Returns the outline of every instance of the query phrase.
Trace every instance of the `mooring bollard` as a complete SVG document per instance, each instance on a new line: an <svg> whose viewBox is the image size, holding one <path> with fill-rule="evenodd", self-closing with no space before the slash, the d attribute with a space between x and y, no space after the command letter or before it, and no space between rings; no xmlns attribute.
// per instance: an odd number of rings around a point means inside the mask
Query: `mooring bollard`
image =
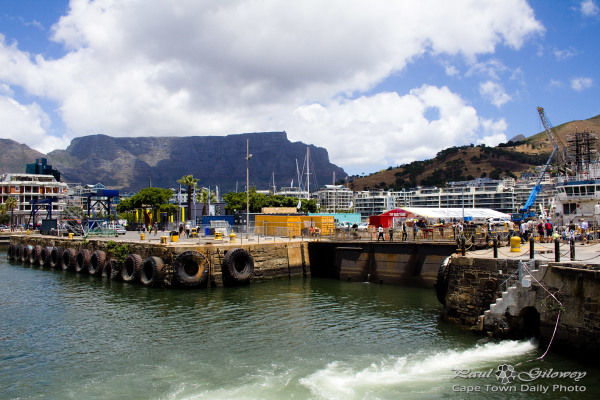
<svg viewBox="0 0 600 400"><path fill-rule="evenodd" d="M461 252L462 256L465 256L466 254L466 239L467 238L463 237L461 239Z"/></svg>
<svg viewBox="0 0 600 400"><path fill-rule="evenodd" d="M535 241L533 237L531 237L530 240L530 259L534 259L534 253L535 253L534 249L534 245Z"/></svg>
<svg viewBox="0 0 600 400"><path fill-rule="evenodd" d="M575 242L576 241L572 240L570 242L570 259L571 261L575 261Z"/></svg>
<svg viewBox="0 0 600 400"><path fill-rule="evenodd" d="M511 236L510 245L511 247L510 251L513 252L518 252L522 251L520 249L521 241L519 237L517 237L513 236L512 238Z"/></svg>
<svg viewBox="0 0 600 400"><path fill-rule="evenodd" d="M554 241L555 247L555 262L560 262L560 242L558 238L557 237Z"/></svg>
<svg viewBox="0 0 600 400"><path fill-rule="evenodd" d="M493 256L495 259L498 258L498 240L499 239L495 238L493 240Z"/></svg>

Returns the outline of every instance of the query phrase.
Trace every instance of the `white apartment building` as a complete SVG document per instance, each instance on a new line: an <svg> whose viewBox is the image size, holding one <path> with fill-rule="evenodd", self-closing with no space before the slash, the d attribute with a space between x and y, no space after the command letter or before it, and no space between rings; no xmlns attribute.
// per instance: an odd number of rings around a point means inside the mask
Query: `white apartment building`
<svg viewBox="0 0 600 400"><path fill-rule="evenodd" d="M350 210L353 206L353 201L354 193L348 188L342 185L325 185L324 188L320 189L316 194L319 206L319 212L333 212Z"/></svg>
<svg viewBox="0 0 600 400"><path fill-rule="evenodd" d="M373 215L378 215L384 212L392 209L396 207L394 192L391 191L375 190L365 191L355 192L354 197L354 213L361 213L361 218L365 219Z"/></svg>
<svg viewBox="0 0 600 400"><path fill-rule="evenodd" d="M276 195L280 195L282 196L301 199L305 199L309 196L308 192L298 187L282 187L277 191Z"/></svg>
<svg viewBox="0 0 600 400"><path fill-rule="evenodd" d="M52 210L53 218L58 216L65 206L67 193L67 183L57 182L53 175L7 173L2 175L0 182L0 204L4 204L9 197L14 197L17 201L17 207L13 211L13 224L20 225L27 223L33 207L30 203L33 200L41 200L49 198L55 198L58 200L52 203ZM47 218L47 207L40 207L36 217L37 221L30 221L36 223L43 219Z"/></svg>

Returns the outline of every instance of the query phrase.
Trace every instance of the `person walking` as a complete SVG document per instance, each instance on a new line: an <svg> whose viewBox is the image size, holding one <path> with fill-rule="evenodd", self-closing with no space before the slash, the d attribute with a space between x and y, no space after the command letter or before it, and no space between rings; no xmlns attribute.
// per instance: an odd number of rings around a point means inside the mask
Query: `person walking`
<svg viewBox="0 0 600 400"><path fill-rule="evenodd" d="M390 242L393 241L393 236L394 230L392 226L390 226L389 229L389 240Z"/></svg>
<svg viewBox="0 0 600 400"><path fill-rule="evenodd" d="M402 241L406 241L407 239L407 235L406 222L402 222Z"/></svg>
<svg viewBox="0 0 600 400"><path fill-rule="evenodd" d="M378 232L378 236L377 241L381 240L380 239L384 241L384 230L382 226L383 225L379 225Z"/></svg>
<svg viewBox="0 0 600 400"><path fill-rule="evenodd" d="M587 221L583 219L581 219L581 225L580 223L582 241L582 245L588 243L587 233L589 226Z"/></svg>
<svg viewBox="0 0 600 400"><path fill-rule="evenodd" d="M548 218L544 226L546 238L548 242L551 242L553 237L553 229L554 231L553 225L551 222L550 218Z"/></svg>

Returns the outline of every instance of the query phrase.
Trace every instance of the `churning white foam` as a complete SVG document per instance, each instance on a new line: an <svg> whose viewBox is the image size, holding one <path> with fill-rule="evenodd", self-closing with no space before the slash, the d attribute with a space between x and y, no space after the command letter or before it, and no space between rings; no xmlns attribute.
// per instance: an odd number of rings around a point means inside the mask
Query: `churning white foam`
<svg viewBox="0 0 600 400"><path fill-rule="evenodd" d="M453 378L455 369L468 369L475 370L479 368L497 366L499 362L508 361L512 358L534 351L536 347L533 343L521 341L503 341L498 343L491 342L463 350L446 350L427 356L422 353L413 354L400 357L389 357L377 363L373 363L364 368L356 368L356 363L332 362L322 369L300 380L300 383L309 388L314 395L329 399L342 399L363 398L365 394L380 391L393 390L417 392L431 392L437 389L447 391L448 386L444 384Z"/></svg>

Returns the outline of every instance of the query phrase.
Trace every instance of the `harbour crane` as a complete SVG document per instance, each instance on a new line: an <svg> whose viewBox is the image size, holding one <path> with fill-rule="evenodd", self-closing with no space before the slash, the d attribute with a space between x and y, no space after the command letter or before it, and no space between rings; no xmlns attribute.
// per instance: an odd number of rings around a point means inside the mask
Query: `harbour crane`
<svg viewBox="0 0 600 400"><path fill-rule="evenodd" d="M553 133L553 129L551 125L548 121L542 107L537 107L540 118L550 141L554 146L553 150L545 165L537 179L536 183L532 189L526 202L518 213L510 215L513 222L519 222L536 216L536 212L533 206L541 190L541 182L545 173L555 154L557 154L560 166L566 167L567 163L567 158L564 145L557 136ZM563 147L559 146L560 143Z"/></svg>
<svg viewBox="0 0 600 400"><path fill-rule="evenodd" d="M554 128L548 119L544 111L544 107L537 107L537 110L546 133L550 141L554 147L558 149L557 154L559 166L566 169L568 164L570 160L566 151L566 147L559 137L554 132Z"/></svg>

